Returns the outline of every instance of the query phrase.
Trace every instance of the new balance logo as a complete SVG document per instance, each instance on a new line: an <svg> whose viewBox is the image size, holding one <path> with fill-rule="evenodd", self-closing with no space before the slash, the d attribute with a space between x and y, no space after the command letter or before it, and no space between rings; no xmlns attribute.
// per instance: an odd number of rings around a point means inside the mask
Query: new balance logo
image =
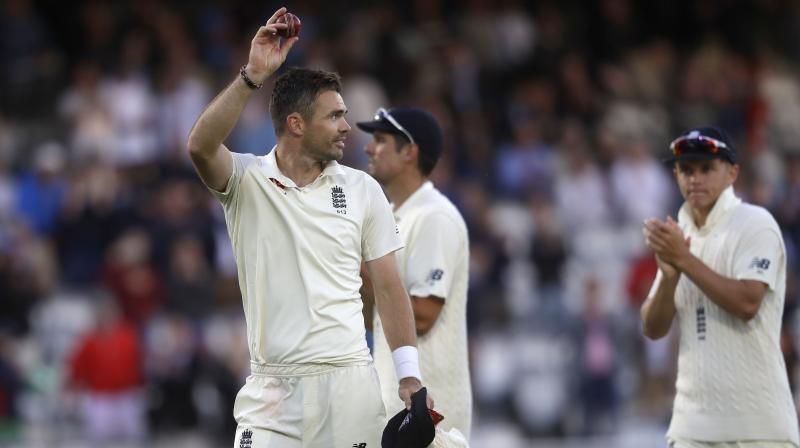
<svg viewBox="0 0 800 448"><path fill-rule="evenodd" d="M435 269L430 272L430 273L428 277L428 281L431 283L441 280L444 274L443 270L439 269Z"/></svg>
<svg viewBox="0 0 800 448"><path fill-rule="evenodd" d="M354 443L352 446L352 448L365 448L367 447L367 443L365 443L361 442L363 443Z"/></svg>
<svg viewBox="0 0 800 448"><path fill-rule="evenodd" d="M770 263L771 263L769 259L755 257L750 264L749 267L764 271L769 269Z"/></svg>
<svg viewBox="0 0 800 448"><path fill-rule="evenodd" d="M253 433L250 429L246 429L242 431L241 436L239 442L239 448L251 448L252 444L252 437Z"/></svg>
<svg viewBox="0 0 800 448"><path fill-rule="evenodd" d="M346 198L344 193L341 187L337 185L331 188L332 204L334 208L338 209L342 209L346 208Z"/></svg>
<svg viewBox="0 0 800 448"><path fill-rule="evenodd" d="M403 421L401 423L398 428L398 432L404 428L407 424L409 424L412 417L412 415L411 413L407 413Z"/></svg>

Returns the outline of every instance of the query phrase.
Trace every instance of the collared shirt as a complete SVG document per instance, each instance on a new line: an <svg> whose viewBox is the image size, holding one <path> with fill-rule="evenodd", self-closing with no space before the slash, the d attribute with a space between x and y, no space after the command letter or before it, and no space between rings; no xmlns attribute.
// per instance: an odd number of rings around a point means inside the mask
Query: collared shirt
<svg viewBox="0 0 800 448"><path fill-rule="evenodd" d="M756 316L747 322L729 313L714 303L685 275L681 276L675 294L675 301L680 331L680 346L674 411L667 437L717 442L745 440L787 441L798 444L797 417L780 348L781 317L783 312L786 277L786 256L780 228L766 209L741 202L730 186L718 198L702 227L697 228L686 203L680 209L678 222L685 236L691 237L690 251L717 273L731 279L760 281L769 286ZM652 296L661 280L660 271L651 291Z"/></svg>
<svg viewBox="0 0 800 448"><path fill-rule="evenodd" d="M211 190L224 206L226 221L235 256L247 325L250 354L254 363L279 365L321 363L345 365L370 360L363 324L360 269L361 262L379 258L402 247L390 206L377 182L366 174L330 161L316 180L307 186L299 187L279 171L274 148L267 156L233 153L233 172L223 193Z"/></svg>
<svg viewBox="0 0 800 448"><path fill-rule="evenodd" d="M472 401L468 361L466 319L469 255L469 245L466 224L455 206L429 182L425 182L394 212L405 248L397 252L398 268L402 281L410 296L423 297L434 296L446 300L430 332L418 338L420 365L424 383L434 397L436 407L445 417L439 427L445 431L456 428L468 438L470 433ZM390 350L378 315L374 324L375 346L374 354L388 416L392 415L404 407L397 394L397 381Z"/></svg>

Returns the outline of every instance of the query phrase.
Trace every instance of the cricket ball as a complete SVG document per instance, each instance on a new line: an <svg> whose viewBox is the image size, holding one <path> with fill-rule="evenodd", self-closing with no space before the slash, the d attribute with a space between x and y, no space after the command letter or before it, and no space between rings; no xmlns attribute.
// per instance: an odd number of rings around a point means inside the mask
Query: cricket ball
<svg viewBox="0 0 800 448"><path fill-rule="evenodd" d="M277 19L277 23L283 23L287 24L287 29L279 29L277 32L278 35L285 38L290 38L299 35L301 28L301 22L299 18L295 15L291 13L287 12Z"/></svg>

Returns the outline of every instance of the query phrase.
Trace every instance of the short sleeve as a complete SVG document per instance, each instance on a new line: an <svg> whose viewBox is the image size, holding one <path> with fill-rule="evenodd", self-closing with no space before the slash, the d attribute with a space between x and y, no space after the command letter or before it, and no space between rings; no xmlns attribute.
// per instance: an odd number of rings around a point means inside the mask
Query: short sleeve
<svg viewBox="0 0 800 448"><path fill-rule="evenodd" d="M367 177L365 183L367 203L362 234L362 258L366 261L374 260L403 247L390 205L377 182L372 177Z"/></svg>
<svg viewBox="0 0 800 448"><path fill-rule="evenodd" d="M234 203L238 193L238 189L242 178L248 167L252 164L257 162L257 157L252 154L232 153L233 163L233 167L231 175L223 191L218 191L207 186L209 190L221 203L227 207Z"/></svg>
<svg viewBox="0 0 800 448"><path fill-rule="evenodd" d="M461 249L465 237L458 230L457 224L449 217L443 213L434 213L426 216L417 223L413 244L406 248L406 286L411 296L423 297L434 296L447 299L450 293L456 267L459 262L459 257L466 257Z"/></svg>
<svg viewBox="0 0 800 448"><path fill-rule="evenodd" d="M782 239L775 229L762 227L748 232L743 235L736 248L733 270L734 278L741 280L758 280L768 285L771 290L775 288L779 272L783 262L784 254Z"/></svg>

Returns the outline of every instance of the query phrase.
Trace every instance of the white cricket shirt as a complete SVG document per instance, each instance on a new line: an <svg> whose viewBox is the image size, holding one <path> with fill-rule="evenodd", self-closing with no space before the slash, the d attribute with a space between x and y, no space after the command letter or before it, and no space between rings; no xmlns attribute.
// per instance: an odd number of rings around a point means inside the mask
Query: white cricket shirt
<svg viewBox="0 0 800 448"><path fill-rule="evenodd" d="M360 267L362 260L372 260L402 248L390 206L377 182L365 173L331 162L314 182L301 188L278 170L275 148L267 156L233 153L233 172L224 192L214 192L224 207L226 221L236 260L246 320L250 355L253 363L283 365L317 363L346 365L371 359L366 343L362 311Z"/></svg>
<svg viewBox="0 0 800 448"><path fill-rule="evenodd" d="M786 255L780 229L768 211L760 207L744 203L734 195L733 188L729 187L720 196L701 229L696 227L686 204L680 209L678 222L685 235L691 237L691 252L716 272L728 278L758 280L769 286L756 316L747 323L715 305L685 274L681 276L675 294L675 300L680 331L680 346L673 416L667 435L676 438L715 442L753 440L798 442L798 422L780 346L780 334L786 279ZM659 272L650 294L654 293L661 276Z"/></svg>
<svg viewBox="0 0 800 448"><path fill-rule="evenodd" d="M410 296L424 297L433 296L445 299L441 312L431 330L417 339L423 383L431 393L435 401L435 407L445 418L438 427L446 431L456 428L469 439L471 423L472 400L468 359L466 319L469 255L469 243L466 225L456 207L430 183L426 182L395 211L395 216L405 248L397 252L398 268L402 281ZM384 402L390 417L405 406L398 396L398 385L391 354L377 313L374 320L375 361L382 387Z"/></svg>

